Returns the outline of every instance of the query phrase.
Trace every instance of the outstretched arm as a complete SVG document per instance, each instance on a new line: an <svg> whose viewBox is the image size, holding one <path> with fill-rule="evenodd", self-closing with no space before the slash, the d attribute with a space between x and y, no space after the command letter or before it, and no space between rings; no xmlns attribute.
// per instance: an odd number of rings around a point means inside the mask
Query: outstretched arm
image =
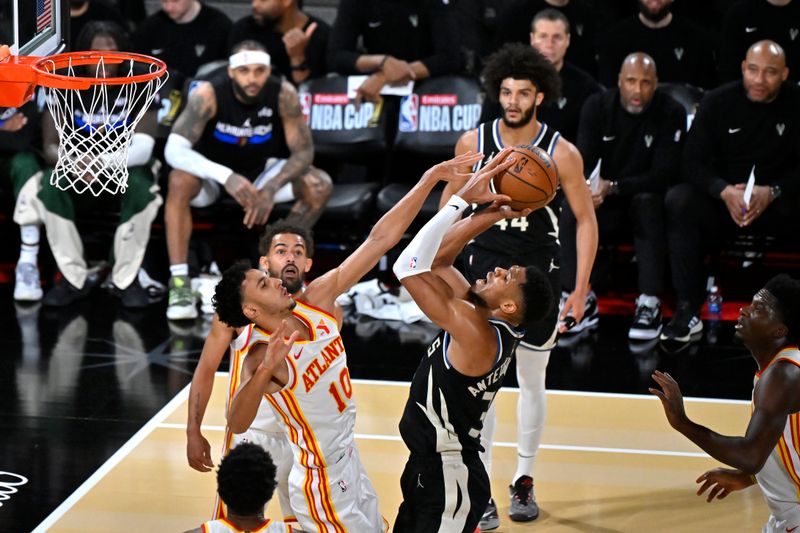
<svg viewBox="0 0 800 533"><path fill-rule="evenodd" d="M264 394L269 394L279 391L286 383L288 379L288 369L285 359L300 332L294 331L288 339L284 339L284 334L287 330L287 324L285 319L278 328L272 333L267 347L262 342L254 346L248 353L242 368L242 384L233 399L228 414L228 424L233 433L243 433L249 428L255 418Z"/></svg>
<svg viewBox="0 0 800 533"><path fill-rule="evenodd" d="M210 445L201 432L201 426L213 387L215 373L235 333L234 329L223 324L215 313L212 320L210 332L205 341L198 364L193 375L189 393L187 428L187 457L189 464L192 468L201 472L210 471L214 465L211 455Z"/></svg>
<svg viewBox="0 0 800 533"><path fill-rule="evenodd" d="M661 390L654 388L648 389L661 400L670 425L692 441L712 457L749 475L755 474L761 469L780 437L786 423L787 416L800 408L796 393L800 385L800 368L790 363L778 362L764 373L754 389L753 412L744 437L724 436L694 422L689 419L683 408L683 398L678 384L669 374L656 371L652 378L661 386Z"/></svg>
<svg viewBox="0 0 800 533"><path fill-rule="evenodd" d="M315 280L307 287L305 300L326 310L331 310L336 297L350 288L374 267L382 256L398 243L411 223L418 213L435 184L442 180L450 181L454 180L463 181L466 176L460 173L459 169L478 161L482 158L481 154L468 153L436 165L429 169L415 186L374 225L368 237L341 265Z"/></svg>

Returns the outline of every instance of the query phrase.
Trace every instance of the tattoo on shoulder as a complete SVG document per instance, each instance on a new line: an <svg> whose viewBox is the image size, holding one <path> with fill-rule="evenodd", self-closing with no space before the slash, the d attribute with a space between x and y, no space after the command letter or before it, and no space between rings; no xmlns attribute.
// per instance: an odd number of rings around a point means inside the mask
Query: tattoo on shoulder
<svg viewBox="0 0 800 533"><path fill-rule="evenodd" d="M296 91L292 85L285 81L281 86L279 97L279 112L286 118L297 118L302 116L302 108Z"/></svg>
<svg viewBox="0 0 800 533"><path fill-rule="evenodd" d="M183 136L192 142L197 142L202 134L206 124L213 114L213 109L215 102L215 96L213 92L210 88L197 88L189 97L186 108L176 121L173 127L172 132Z"/></svg>

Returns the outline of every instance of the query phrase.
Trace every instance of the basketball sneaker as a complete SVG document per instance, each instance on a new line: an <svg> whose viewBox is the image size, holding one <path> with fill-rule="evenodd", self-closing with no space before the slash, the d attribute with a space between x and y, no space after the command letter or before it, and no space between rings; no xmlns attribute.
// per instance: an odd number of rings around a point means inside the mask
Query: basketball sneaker
<svg viewBox="0 0 800 533"><path fill-rule="evenodd" d="M703 323L699 316L693 309L689 302L683 301L679 303L675 313L669 323L663 329L660 336L661 340L681 342L685 343L691 341L693 336L699 335L703 329Z"/></svg>
<svg viewBox="0 0 800 533"><path fill-rule="evenodd" d="M489 502L483 514L479 523L479 527L480 531L490 531L499 528L500 522L496 505L493 499L490 498Z"/></svg>
<svg viewBox="0 0 800 533"><path fill-rule="evenodd" d="M168 305L166 314L169 320L183 320L196 318L198 315L195 296L192 290L190 281L188 276L172 276L169 281L169 286Z"/></svg>
<svg viewBox="0 0 800 533"><path fill-rule="evenodd" d="M62 275L60 280L50 289L43 299L44 306L59 307L65 307L85 297L91 292L92 288L100 283L99 271L95 269L90 269L87 273L82 289L74 286Z"/></svg>
<svg viewBox="0 0 800 533"><path fill-rule="evenodd" d="M512 520L518 522L526 522L535 520L539 515L539 508L536 502L534 494L532 477L528 476L521 476L514 484L509 487L510 491L510 504L509 515Z"/></svg>
<svg viewBox="0 0 800 533"><path fill-rule="evenodd" d="M653 296L646 296L643 294L637 297L633 323L629 331L628 339L641 340L657 339L662 329L662 318L660 308L660 302L658 298Z"/></svg>
<svg viewBox="0 0 800 533"><path fill-rule="evenodd" d="M21 262L16 265L15 272L14 300L19 301L38 301L42 299L43 293L40 281L40 275L36 264L28 262Z"/></svg>

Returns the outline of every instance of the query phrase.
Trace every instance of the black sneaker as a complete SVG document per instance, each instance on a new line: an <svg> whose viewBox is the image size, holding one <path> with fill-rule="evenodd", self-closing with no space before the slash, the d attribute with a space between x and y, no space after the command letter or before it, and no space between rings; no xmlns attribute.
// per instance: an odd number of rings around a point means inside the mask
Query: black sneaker
<svg viewBox="0 0 800 533"><path fill-rule="evenodd" d="M599 314L597 298L594 291L590 291L587 296L585 302L585 309L583 319L573 327L566 332L566 334L576 334L588 329L594 328L599 323Z"/></svg>
<svg viewBox="0 0 800 533"><path fill-rule="evenodd" d="M645 303L645 297L641 294L636 301L636 306L633 323L629 331L628 339L641 340L646 340L657 339L662 329L662 317L660 309L660 302L656 301L654 306L650 306Z"/></svg>
<svg viewBox="0 0 800 533"><path fill-rule="evenodd" d="M76 288L62 275L61 279L47 293L42 301L44 306L61 307L67 306L87 296L93 287L97 282L97 276L87 276L81 289Z"/></svg>
<svg viewBox="0 0 800 533"><path fill-rule="evenodd" d="M698 315L692 308L688 302L679 302L678 306L675 313L670 321L663 329L660 338L665 341L687 342L691 341L693 336L696 336L702 332L703 328L703 324Z"/></svg>
<svg viewBox="0 0 800 533"><path fill-rule="evenodd" d="M493 499L490 499L485 511L484 512L479 523L480 531L490 531L499 528L500 522L496 505Z"/></svg>
<svg viewBox="0 0 800 533"><path fill-rule="evenodd" d="M518 522L527 522L535 520L539 515L539 508L536 502L533 489L533 479L529 476L521 476L510 488L510 504L509 515L512 520Z"/></svg>
<svg viewBox="0 0 800 533"><path fill-rule="evenodd" d="M126 289L120 289L116 287L114 291L119 298L122 306L129 309L138 309L143 308L149 305L150 301L149 293L144 289L136 278Z"/></svg>

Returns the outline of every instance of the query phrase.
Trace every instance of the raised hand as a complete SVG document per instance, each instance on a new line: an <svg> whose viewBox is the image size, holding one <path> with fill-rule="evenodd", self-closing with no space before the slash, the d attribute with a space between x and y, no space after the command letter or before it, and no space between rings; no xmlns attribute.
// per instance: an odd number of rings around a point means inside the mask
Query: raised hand
<svg viewBox="0 0 800 533"><path fill-rule="evenodd" d="M682 394L679 386L672 376L667 373L656 370L651 377L661 386L660 390L656 388L649 388L649 391L660 399L669 423L673 428L677 429L683 422L687 420L684 407Z"/></svg>
<svg viewBox="0 0 800 533"><path fill-rule="evenodd" d="M461 186L471 178L472 172L463 172L463 168L470 168L476 163L483 159L483 154L469 151L451 159L437 164L426 171L425 175L441 181L452 183L457 187Z"/></svg>
<svg viewBox="0 0 800 533"><path fill-rule="evenodd" d="M492 193L489 187L490 181L497 175L511 167L516 160L515 156L507 157L512 151L512 147L507 147L498 153L488 164L472 175L468 181L461 187L457 194L465 201L471 203L482 204L494 202L500 204L511 202L511 198L506 195Z"/></svg>
<svg viewBox="0 0 800 533"><path fill-rule="evenodd" d="M294 331L288 339L283 337L287 330L287 321L283 320L278 328L272 333L267 350L264 353L264 357L258 368L267 371L271 373L280 363L284 361L296 340L300 334L298 331Z"/></svg>

